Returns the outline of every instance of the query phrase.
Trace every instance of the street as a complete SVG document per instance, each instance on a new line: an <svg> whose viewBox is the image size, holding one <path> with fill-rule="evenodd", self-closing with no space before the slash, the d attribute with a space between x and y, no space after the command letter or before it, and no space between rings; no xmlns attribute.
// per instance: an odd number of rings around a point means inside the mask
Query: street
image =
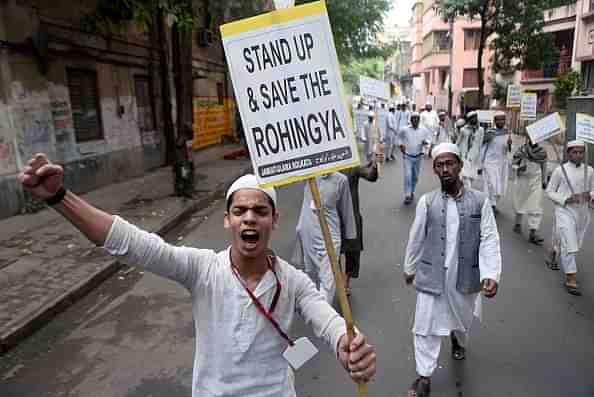
<svg viewBox="0 0 594 397"><path fill-rule="evenodd" d="M194 343L191 303L187 292L175 284L134 268L127 268L110 279L0 359L0 397L78 396L141 397L190 396ZM544 267L544 247L536 247L512 232L511 185L497 220L502 243L503 265L502 282L497 297L484 303L483 323L474 322L466 361L456 362L451 359L449 341L442 344L439 368L432 380L432 396L481 397L559 396L594 397L594 269L591 259L594 255L594 235L591 228L578 261L583 297L573 297L563 290L561 274ZM411 328L415 306L415 292L402 281L402 262L415 207L403 205L401 160L385 165L383 177L375 184L360 182L361 206L364 222L365 249L362 259L361 278L353 281L352 307L356 324L377 348L379 372L369 386L369 396L404 396L415 375ZM320 349L320 353L297 373L297 394L302 397L356 396L356 388L328 349L300 322L291 332L293 338L307 334ZM185 224L168 234L167 240L174 243L218 250L226 248L226 232L222 226L224 202L221 198L207 209L193 215ZM291 257L295 229L303 194L303 184L297 184L279 190L280 226L273 238L272 246L277 254L287 259ZM439 186L426 160L416 197ZM552 205L546 201L546 215L542 233L549 241Z"/></svg>

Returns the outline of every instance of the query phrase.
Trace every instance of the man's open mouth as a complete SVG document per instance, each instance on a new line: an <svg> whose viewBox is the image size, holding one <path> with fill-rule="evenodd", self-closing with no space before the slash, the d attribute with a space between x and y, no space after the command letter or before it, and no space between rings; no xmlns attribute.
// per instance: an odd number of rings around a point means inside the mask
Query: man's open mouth
<svg viewBox="0 0 594 397"><path fill-rule="evenodd" d="M259 232L258 232L254 230L245 230L241 232L241 238L244 242L251 243L255 243L259 241Z"/></svg>

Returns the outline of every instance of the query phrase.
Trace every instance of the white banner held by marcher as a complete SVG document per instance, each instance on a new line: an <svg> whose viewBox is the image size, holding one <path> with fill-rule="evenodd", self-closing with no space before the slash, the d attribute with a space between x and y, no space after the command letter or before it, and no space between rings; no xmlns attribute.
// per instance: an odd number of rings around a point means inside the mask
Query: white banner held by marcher
<svg viewBox="0 0 594 397"><path fill-rule="evenodd" d="M477 116L479 123L493 124L493 119L495 112L496 111L490 110L477 110Z"/></svg>
<svg viewBox="0 0 594 397"><path fill-rule="evenodd" d="M507 90L507 94L506 107L511 108L518 108L521 106L521 102L522 90L521 86L517 85L509 84Z"/></svg>
<svg viewBox="0 0 594 397"><path fill-rule="evenodd" d="M277 10L292 7L294 6L295 0L274 0L274 3L275 7Z"/></svg>
<svg viewBox="0 0 594 397"><path fill-rule="evenodd" d="M390 91L389 84L385 82L380 80L374 79L364 76L360 76L359 80L360 88L360 94L364 96L369 96L386 100L390 100Z"/></svg>
<svg viewBox="0 0 594 397"><path fill-rule="evenodd" d="M521 95L520 118L522 120L536 120L537 106L537 94L533 93L524 93Z"/></svg>
<svg viewBox="0 0 594 397"><path fill-rule="evenodd" d="M565 128L559 114L557 113L553 113L542 119L534 123L527 126L526 127L527 132L533 144L534 143L538 143L546 140L552 137L561 133Z"/></svg>
<svg viewBox="0 0 594 397"><path fill-rule="evenodd" d="M221 30L227 60L255 173L260 183L266 186L278 186L359 165L359 157L351 120L344 98L343 85L326 7L324 2L313 2L301 6L284 9L224 25Z"/></svg>
<svg viewBox="0 0 594 397"><path fill-rule="evenodd" d="M582 140L589 143L594 144L594 117L587 114L577 113L576 116L576 139Z"/></svg>

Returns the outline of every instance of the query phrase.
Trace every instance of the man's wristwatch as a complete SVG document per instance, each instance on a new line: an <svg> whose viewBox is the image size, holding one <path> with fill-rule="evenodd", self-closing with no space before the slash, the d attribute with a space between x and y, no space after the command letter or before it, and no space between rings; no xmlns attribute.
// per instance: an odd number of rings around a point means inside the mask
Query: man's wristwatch
<svg viewBox="0 0 594 397"><path fill-rule="evenodd" d="M63 186L58 189L58 190L53 196L45 200L45 201L47 205L52 206L60 203L64 198L66 194L66 190Z"/></svg>

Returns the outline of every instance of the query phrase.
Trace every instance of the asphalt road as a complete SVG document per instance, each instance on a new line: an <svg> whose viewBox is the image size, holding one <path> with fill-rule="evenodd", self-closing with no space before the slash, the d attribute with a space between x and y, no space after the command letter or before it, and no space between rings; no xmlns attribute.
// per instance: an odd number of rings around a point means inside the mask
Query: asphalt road
<svg viewBox="0 0 594 397"><path fill-rule="evenodd" d="M76 396L143 397L190 396L194 331L188 292L173 283L135 269L128 269L117 275L57 317L47 326L0 359L0 397ZM474 322L466 362L451 361L449 341L443 344L439 367L433 378L433 396L484 397L522 396L557 397L561 396L594 397L594 260L594 237L591 231L579 259L579 275L584 295L578 298L568 295L561 286L561 273L549 271L543 265L544 249L529 244L511 231L513 216L509 197L503 204L498 221L502 242L504 269L499 295L485 304L483 323ZM415 302L415 292L403 285L401 268L409 227L414 215L414 206L402 206L402 174L400 164L390 163L379 183L360 182L365 232L365 246L361 278L354 281L351 302L357 326L367 334L378 350L378 374L369 387L369 396L404 396L415 375L411 331ZM315 339L322 352L297 373L297 390L300 397L331 397L356 396L356 389L329 350ZM226 233L222 226L223 203L219 201L210 208L197 214L168 236L169 241L207 248L222 249L226 247ZM279 191L281 226L274 237L273 248L283 257L290 257L303 186L295 185ZM426 162L417 195L438 187ZM312 335L303 324L297 323L292 331L293 336ZM546 238L550 233L550 206L547 202L548 217L543 228Z"/></svg>

